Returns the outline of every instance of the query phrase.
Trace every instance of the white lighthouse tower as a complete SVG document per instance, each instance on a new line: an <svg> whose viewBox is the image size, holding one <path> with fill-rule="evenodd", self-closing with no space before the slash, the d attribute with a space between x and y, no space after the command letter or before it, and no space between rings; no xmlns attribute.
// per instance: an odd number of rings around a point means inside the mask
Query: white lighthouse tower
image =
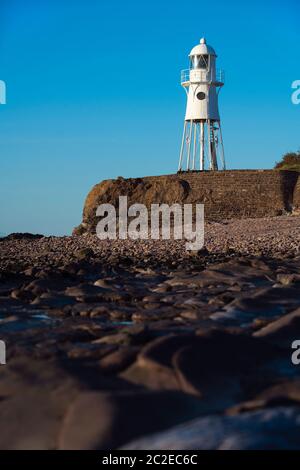
<svg viewBox="0 0 300 470"><path fill-rule="evenodd" d="M224 84L224 72L216 69L216 59L217 55L212 47L206 44L206 40L202 38L199 44L194 47L189 55L190 61L190 69L181 71L181 84L184 88L187 94L187 103L183 134L180 155L178 171L212 170L225 169L225 163L224 150L220 118L218 106L218 95L221 88Z"/></svg>

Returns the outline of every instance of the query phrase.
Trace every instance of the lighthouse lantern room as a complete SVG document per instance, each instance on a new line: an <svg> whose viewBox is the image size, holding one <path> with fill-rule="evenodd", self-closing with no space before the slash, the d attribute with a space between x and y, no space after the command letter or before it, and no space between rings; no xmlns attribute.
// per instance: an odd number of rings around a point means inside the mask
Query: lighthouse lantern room
<svg viewBox="0 0 300 470"><path fill-rule="evenodd" d="M224 72L216 68L216 54L213 48L206 44L206 40L202 38L199 44L194 47L189 55L190 61L190 69L181 71L181 84L185 89L187 96L187 101L185 119L180 154L178 171L197 171L225 169L225 160L221 124L218 106L218 96L222 86L224 85Z"/></svg>

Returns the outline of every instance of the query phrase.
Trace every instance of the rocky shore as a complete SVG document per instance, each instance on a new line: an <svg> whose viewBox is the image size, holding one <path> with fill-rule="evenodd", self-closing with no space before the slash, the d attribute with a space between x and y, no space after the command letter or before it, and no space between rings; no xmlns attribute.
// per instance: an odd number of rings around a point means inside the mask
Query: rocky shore
<svg viewBox="0 0 300 470"><path fill-rule="evenodd" d="M300 448L300 366L292 363L292 343L300 338L300 216L283 216L275 218L231 220L207 223L205 233L205 248L196 253L186 251L184 241L101 241L91 234L68 237L47 237L16 234L0 239L0 339L6 342L7 364L0 367L0 449L111 449L115 448L176 449L208 449Z"/></svg>

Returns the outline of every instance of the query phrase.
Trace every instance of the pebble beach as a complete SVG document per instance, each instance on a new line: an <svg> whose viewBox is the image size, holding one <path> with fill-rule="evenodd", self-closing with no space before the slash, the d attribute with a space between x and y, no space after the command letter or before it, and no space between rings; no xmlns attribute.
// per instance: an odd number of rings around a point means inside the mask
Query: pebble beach
<svg viewBox="0 0 300 470"><path fill-rule="evenodd" d="M7 363L0 368L0 447L8 449L105 449L112 448L135 449L223 449L300 448L300 366L292 362L292 343L300 338L300 216L282 216L271 218L233 220L205 223L205 247L196 252L186 251L184 241L125 240L101 241L93 234L63 237L49 237L26 234L13 234L0 239L0 339L6 341Z"/></svg>

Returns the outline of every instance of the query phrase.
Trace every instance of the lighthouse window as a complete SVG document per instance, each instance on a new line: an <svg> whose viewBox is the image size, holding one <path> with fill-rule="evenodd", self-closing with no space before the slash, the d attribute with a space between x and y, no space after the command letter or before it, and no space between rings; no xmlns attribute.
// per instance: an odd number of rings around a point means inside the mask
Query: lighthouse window
<svg viewBox="0 0 300 470"><path fill-rule="evenodd" d="M204 100L206 98L206 94L203 92L198 92L197 95L196 95L199 100Z"/></svg>
<svg viewBox="0 0 300 470"><path fill-rule="evenodd" d="M191 67L194 69L206 69L208 68L209 56L207 55L196 55L191 57Z"/></svg>
<svg viewBox="0 0 300 470"><path fill-rule="evenodd" d="M200 56L199 57L199 67L200 69L204 69L208 68L208 55L202 55Z"/></svg>

